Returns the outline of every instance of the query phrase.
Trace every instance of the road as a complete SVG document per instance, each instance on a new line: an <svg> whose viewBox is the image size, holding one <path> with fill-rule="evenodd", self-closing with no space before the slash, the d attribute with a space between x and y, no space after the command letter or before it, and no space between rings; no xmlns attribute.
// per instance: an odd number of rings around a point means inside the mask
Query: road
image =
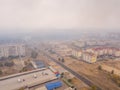
<svg viewBox="0 0 120 90"><path fill-rule="evenodd" d="M70 72L79 79L81 80L89 86L96 86L97 90L102 90L102 89L94 84L93 85L93 81L92 83L89 79L87 79L81 75L72 70L57 60L52 57L46 53L43 54L53 61L64 68L65 69Z"/></svg>
<svg viewBox="0 0 120 90"><path fill-rule="evenodd" d="M27 87L31 87L38 84L42 84L49 81L55 80L56 78L55 74L52 72L50 71L52 70L46 69L45 70L34 72L25 74L19 75L13 77L13 76L10 78L5 79L0 81L0 90L14 90L18 89L22 87L29 86ZM34 75L38 76L36 77L38 78L34 78ZM20 81L22 82L18 82L18 79L22 80ZM47 74L48 75L45 74L46 72ZM23 81L24 78L25 81Z"/></svg>

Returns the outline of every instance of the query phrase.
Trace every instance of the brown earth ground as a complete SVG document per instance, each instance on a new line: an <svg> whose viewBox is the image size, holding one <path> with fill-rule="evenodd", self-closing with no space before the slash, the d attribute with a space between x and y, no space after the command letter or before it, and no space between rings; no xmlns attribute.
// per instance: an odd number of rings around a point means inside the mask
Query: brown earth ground
<svg viewBox="0 0 120 90"><path fill-rule="evenodd" d="M63 71L63 72L67 72L67 71L63 69L63 68L52 61L48 60L50 59L48 58L44 55L41 54L41 56L40 54L38 58L40 59L41 57L44 61L46 63L49 65L50 65L60 72ZM73 77L72 80L73 85L78 88L76 89L78 90L89 90L89 87L84 83L80 80L75 77ZM59 88L59 90L64 90L66 88L63 89Z"/></svg>
<svg viewBox="0 0 120 90"><path fill-rule="evenodd" d="M89 64L85 62L78 60L68 57L63 58L65 59L65 60L64 64L69 67L73 70L84 76L100 87L103 89L101 90L120 90L120 88L109 78L108 73L104 72L105 71L98 70L98 66L102 64L105 64L113 67L120 68L120 62L119 60L115 61L114 60L106 61L101 61L93 64Z"/></svg>

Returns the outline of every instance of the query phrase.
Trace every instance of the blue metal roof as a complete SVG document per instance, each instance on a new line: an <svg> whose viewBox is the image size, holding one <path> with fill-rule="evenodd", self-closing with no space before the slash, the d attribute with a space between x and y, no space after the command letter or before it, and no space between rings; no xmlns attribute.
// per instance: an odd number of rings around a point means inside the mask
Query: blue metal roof
<svg viewBox="0 0 120 90"><path fill-rule="evenodd" d="M37 68L41 68L45 67L45 64L41 61L35 61L35 63L37 67Z"/></svg>
<svg viewBox="0 0 120 90"><path fill-rule="evenodd" d="M45 85L47 89L48 90L55 90L53 89L58 88L62 86L62 82L61 81L57 81L57 82L48 83Z"/></svg>

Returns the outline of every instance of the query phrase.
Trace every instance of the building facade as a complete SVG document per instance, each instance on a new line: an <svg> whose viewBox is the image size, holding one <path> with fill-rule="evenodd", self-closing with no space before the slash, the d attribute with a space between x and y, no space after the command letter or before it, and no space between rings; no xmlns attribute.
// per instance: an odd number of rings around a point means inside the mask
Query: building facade
<svg viewBox="0 0 120 90"><path fill-rule="evenodd" d="M81 58L82 54L82 50L73 49L72 52L72 56L76 57L77 58Z"/></svg>
<svg viewBox="0 0 120 90"><path fill-rule="evenodd" d="M87 52L83 52L82 55L82 60L89 63L95 63L97 60L97 55L96 55L92 53Z"/></svg>
<svg viewBox="0 0 120 90"><path fill-rule="evenodd" d="M5 57L14 56L12 57L21 56L25 56L25 45L21 44L17 45L19 44L13 44L9 45L0 45L0 58Z"/></svg>

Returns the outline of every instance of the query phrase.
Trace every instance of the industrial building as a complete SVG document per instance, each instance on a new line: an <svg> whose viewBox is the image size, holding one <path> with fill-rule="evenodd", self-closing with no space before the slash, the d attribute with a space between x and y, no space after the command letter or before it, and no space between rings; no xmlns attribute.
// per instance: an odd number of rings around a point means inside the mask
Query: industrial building
<svg viewBox="0 0 120 90"><path fill-rule="evenodd" d="M53 81L58 79L54 73L49 69L45 68L41 68L43 69L39 69L31 71L21 73L17 74L14 74L9 76L1 77L0 80L2 80L2 82L0 82L0 90L17 90L22 87L27 87L25 86L29 87L32 87L38 85L47 83L48 86L48 89L50 84L51 86L51 84L48 83L49 82ZM52 86L56 85L56 81L55 83L52 83L52 85ZM58 82L57 84L59 84ZM45 90L45 87L44 88Z"/></svg>

